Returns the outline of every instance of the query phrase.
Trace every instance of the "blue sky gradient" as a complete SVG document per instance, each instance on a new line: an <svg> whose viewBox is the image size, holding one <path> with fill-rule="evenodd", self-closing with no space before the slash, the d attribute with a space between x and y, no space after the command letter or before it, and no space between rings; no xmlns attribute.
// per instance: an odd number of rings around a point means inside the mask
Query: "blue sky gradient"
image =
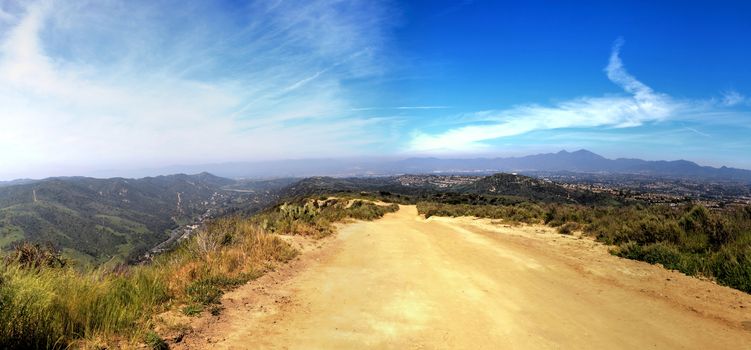
<svg viewBox="0 0 751 350"><path fill-rule="evenodd" d="M94 170L273 159L337 157L403 157L421 155L461 157L518 155L585 148L609 157L635 157L647 159L686 159L709 165L751 168L751 20L751 3L743 1L583 2L423 1L396 2L360 1L24 1L0 0L0 178L80 174Z"/></svg>

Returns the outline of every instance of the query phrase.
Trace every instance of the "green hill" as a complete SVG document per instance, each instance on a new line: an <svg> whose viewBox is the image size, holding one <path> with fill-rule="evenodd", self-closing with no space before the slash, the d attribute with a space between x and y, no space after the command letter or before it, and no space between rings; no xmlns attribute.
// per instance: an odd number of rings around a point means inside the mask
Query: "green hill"
<svg viewBox="0 0 751 350"><path fill-rule="evenodd" d="M6 248L23 239L38 242L50 242L67 253L89 262L102 262L114 257L131 257L141 253L166 239L168 230L202 215L210 208L226 205L235 194L221 189L235 181L204 173L195 175L175 175L133 179L116 178L102 179L79 177L45 179L25 184L0 187L0 248Z"/></svg>

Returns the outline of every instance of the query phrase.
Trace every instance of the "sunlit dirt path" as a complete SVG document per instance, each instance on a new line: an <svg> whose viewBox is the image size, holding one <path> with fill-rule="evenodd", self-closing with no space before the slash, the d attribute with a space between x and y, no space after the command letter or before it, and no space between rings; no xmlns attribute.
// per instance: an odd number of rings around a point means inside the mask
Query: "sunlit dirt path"
<svg viewBox="0 0 751 350"><path fill-rule="evenodd" d="M642 263L618 258L608 254L605 247L585 238L558 235L543 226L513 227L470 218L421 218L413 206L402 206L400 211L373 222L358 222L345 225L321 247L304 254L301 260L282 270L264 277L225 295L225 314L207 320L175 347L189 349L359 349L363 348L428 349L751 349L751 295Z"/></svg>

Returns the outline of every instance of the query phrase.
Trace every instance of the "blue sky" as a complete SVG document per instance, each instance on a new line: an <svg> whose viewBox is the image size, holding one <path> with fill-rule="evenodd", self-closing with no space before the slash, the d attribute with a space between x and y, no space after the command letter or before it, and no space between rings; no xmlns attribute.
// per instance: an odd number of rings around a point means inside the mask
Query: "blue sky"
<svg viewBox="0 0 751 350"><path fill-rule="evenodd" d="M269 159L337 157L403 157L421 155L461 157L518 155L585 148L609 157L636 157L648 159L688 159L704 164L751 168L751 34L751 3L714 1L639 2L449 1L202 1L24 1L0 0L0 178L78 174L95 170Z"/></svg>

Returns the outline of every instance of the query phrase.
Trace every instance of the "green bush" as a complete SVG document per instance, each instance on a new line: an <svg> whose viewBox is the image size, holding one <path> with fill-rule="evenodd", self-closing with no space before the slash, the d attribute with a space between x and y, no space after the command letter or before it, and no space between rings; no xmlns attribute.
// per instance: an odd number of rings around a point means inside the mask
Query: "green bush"
<svg viewBox="0 0 751 350"><path fill-rule="evenodd" d="M616 255L631 259L639 260L654 264L658 263L669 269L680 270L681 264L681 255L678 248L668 243L656 243L644 246L634 242L621 245L616 251Z"/></svg>
<svg viewBox="0 0 751 350"><path fill-rule="evenodd" d="M710 258L710 263L712 275L722 284L734 287L747 292L751 293L751 247L748 246L744 247L724 247Z"/></svg>

